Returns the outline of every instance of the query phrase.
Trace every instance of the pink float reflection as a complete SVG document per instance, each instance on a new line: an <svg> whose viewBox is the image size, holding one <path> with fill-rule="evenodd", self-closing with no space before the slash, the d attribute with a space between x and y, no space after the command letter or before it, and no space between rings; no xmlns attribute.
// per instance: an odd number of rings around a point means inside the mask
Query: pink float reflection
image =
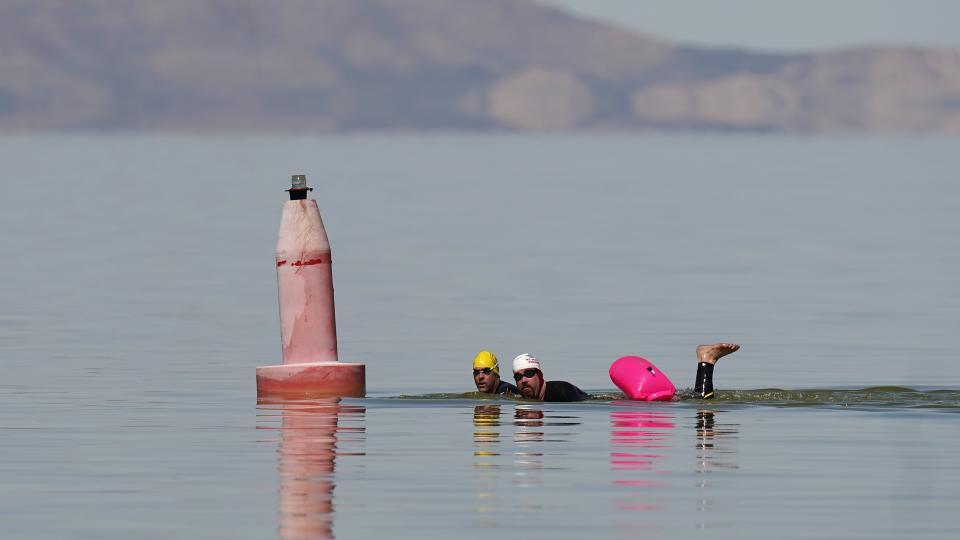
<svg viewBox="0 0 960 540"><path fill-rule="evenodd" d="M279 429L279 463L278 534L285 540L316 540L333 538L335 473L337 457L365 454L361 451L343 451L337 447L345 441L348 447L361 447L364 439L364 422L365 408L361 406L343 405L340 398L330 397L296 401L262 400L257 403L261 418L266 425L257 426L266 429ZM278 414L280 418L278 427L275 420Z"/></svg>
<svg viewBox="0 0 960 540"><path fill-rule="evenodd" d="M626 490L616 504L618 509L636 512L652 512L662 510L662 498L652 496L653 491L668 487L669 483L666 477L671 471L665 468L663 451L672 448L673 432L675 428L675 419L672 412L660 409L639 408L635 405L623 404L624 408L616 408L610 411L611 432L610 469L615 472L613 484Z"/></svg>

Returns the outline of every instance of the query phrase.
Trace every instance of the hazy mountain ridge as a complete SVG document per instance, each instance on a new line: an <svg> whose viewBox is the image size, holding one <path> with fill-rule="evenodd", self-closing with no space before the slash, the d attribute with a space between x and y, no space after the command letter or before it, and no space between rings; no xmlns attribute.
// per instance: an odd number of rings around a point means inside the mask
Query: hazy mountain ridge
<svg viewBox="0 0 960 540"><path fill-rule="evenodd" d="M526 0L297 0L269 3L252 0L168 0L164 2L92 0L9 0L0 5L0 127L4 131L49 130L235 130L239 131L444 130L717 129L817 132L905 132L960 133L960 51L911 48L869 48L804 55L781 55L685 47L630 31L580 19Z"/></svg>

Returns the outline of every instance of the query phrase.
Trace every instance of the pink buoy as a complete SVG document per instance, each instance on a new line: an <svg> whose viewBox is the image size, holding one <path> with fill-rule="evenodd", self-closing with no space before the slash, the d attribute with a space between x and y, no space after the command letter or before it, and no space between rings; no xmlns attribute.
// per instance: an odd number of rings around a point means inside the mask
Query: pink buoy
<svg viewBox="0 0 960 540"><path fill-rule="evenodd" d="M629 399L645 401L664 401L672 399L676 392L676 388L669 378L650 362L642 357L634 356L626 356L618 359L610 366L609 375L614 384L624 392Z"/></svg>
<svg viewBox="0 0 960 540"><path fill-rule="evenodd" d="M283 364L257 367L256 372L258 395L279 394L318 394L344 396L363 396L365 392L365 365L338 362L331 251L316 201L306 198L308 190L305 175L294 175L289 200L284 204L276 249L276 261Z"/></svg>

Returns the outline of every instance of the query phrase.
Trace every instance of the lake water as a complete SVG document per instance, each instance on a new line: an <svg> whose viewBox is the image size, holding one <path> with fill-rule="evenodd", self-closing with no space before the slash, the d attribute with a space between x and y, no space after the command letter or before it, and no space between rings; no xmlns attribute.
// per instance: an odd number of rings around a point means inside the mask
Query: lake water
<svg viewBox="0 0 960 540"><path fill-rule="evenodd" d="M0 196L0 437L0 529L4 538L340 538L503 537L679 538L715 533L718 537L953 538L952 513L959 503L960 379L955 352L960 321L960 193L956 140L734 136L495 136L183 137L79 136L2 137L3 192ZM291 173L307 173L333 245L340 359L367 364L368 398L257 403L253 368L280 362L273 250L280 209ZM523 351L540 357L548 379L565 379L597 394L613 392L605 370L616 357L637 353L657 363L680 387L692 385L696 344L722 340L739 342L744 349L720 361L715 378L719 400L653 404L600 400L574 404L541 404L464 395L472 388L469 360L480 348L494 351L504 364Z"/></svg>

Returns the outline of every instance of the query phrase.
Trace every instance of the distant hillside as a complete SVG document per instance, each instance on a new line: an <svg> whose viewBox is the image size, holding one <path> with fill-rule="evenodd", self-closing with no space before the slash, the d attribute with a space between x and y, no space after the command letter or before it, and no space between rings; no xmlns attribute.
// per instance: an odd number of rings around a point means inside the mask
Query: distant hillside
<svg viewBox="0 0 960 540"><path fill-rule="evenodd" d="M698 129L818 132L889 132L960 133L960 51L899 48L868 48L811 55L780 55L687 47L575 17L528 0L123 0L5 0L0 6L0 129L7 132L46 130L350 131L354 130L457 130Z"/></svg>

